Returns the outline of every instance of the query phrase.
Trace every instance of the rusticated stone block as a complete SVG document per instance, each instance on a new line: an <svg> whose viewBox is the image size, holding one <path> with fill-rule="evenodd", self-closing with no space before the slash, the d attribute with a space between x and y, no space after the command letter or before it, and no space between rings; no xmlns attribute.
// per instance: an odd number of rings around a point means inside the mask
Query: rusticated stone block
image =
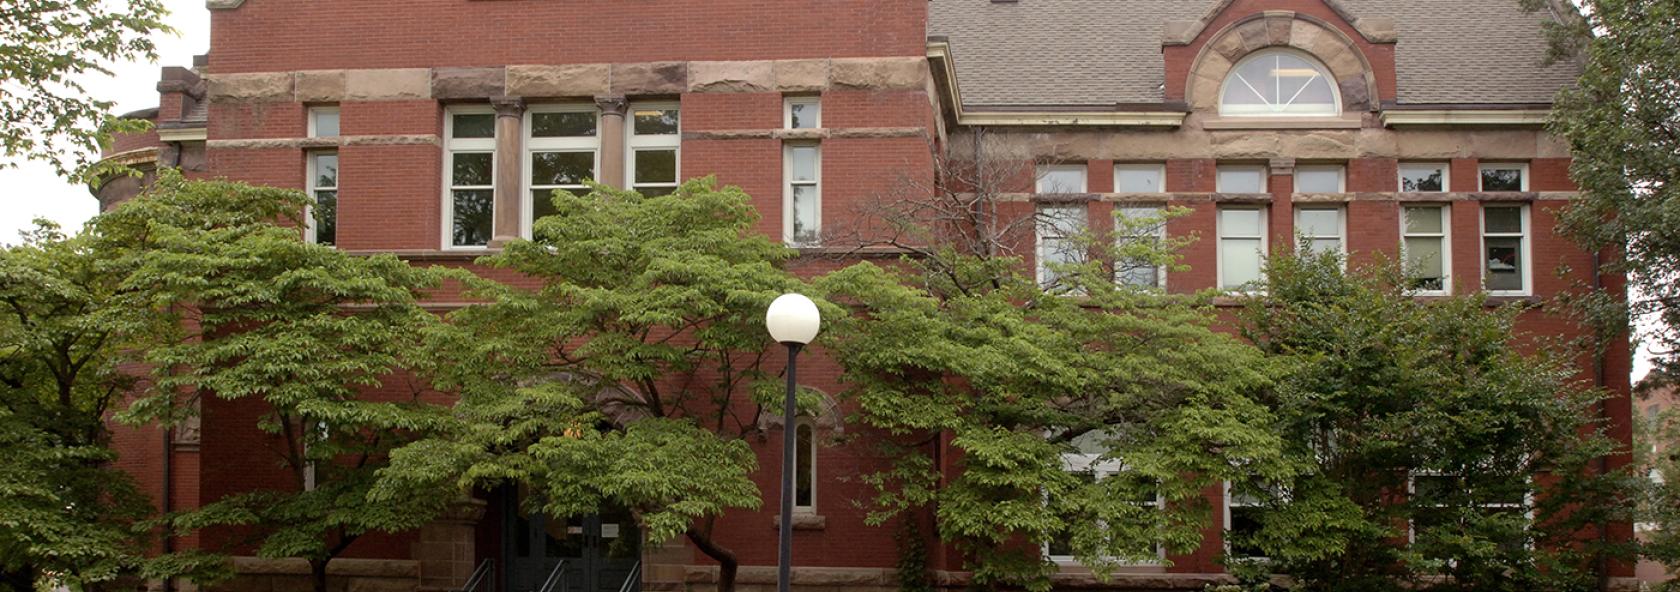
<svg viewBox="0 0 1680 592"><path fill-rule="evenodd" d="M1266 21L1262 19L1250 21L1238 26L1232 35L1240 39L1246 51L1252 51L1271 46L1270 33Z"/></svg>
<svg viewBox="0 0 1680 592"><path fill-rule="evenodd" d="M1290 12L1291 16L1273 16L1269 15L1264 19L1267 29L1267 38L1270 45L1284 45L1290 43L1292 30L1295 21Z"/></svg>
<svg viewBox="0 0 1680 592"><path fill-rule="evenodd" d="M811 60L782 60L774 62L772 66L775 90L782 92L816 92L824 90L829 87L830 61L823 59L813 59Z"/></svg>
<svg viewBox="0 0 1680 592"><path fill-rule="evenodd" d="M302 102L336 102L344 99L346 92L346 76L344 70L318 70L316 71L300 71L295 73L295 84L296 100Z"/></svg>
<svg viewBox="0 0 1680 592"><path fill-rule="evenodd" d="M431 98L431 73L429 69L421 68L408 68L406 69L382 69L348 70L345 75L346 81L345 100L409 100Z"/></svg>
<svg viewBox="0 0 1680 592"><path fill-rule="evenodd" d="M775 89L775 83L772 61L723 61L719 62L697 61L688 63L687 81L689 92L767 92Z"/></svg>
<svg viewBox="0 0 1680 592"><path fill-rule="evenodd" d="M687 90L687 64L683 62L648 62L644 63L615 64L611 66L610 89L612 94L627 95L668 94L678 94Z"/></svg>
<svg viewBox="0 0 1680 592"><path fill-rule="evenodd" d="M846 88L870 90L915 90L925 88L925 83L929 76L925 59L890 57L886 58L854 58L834 59L831 63L831 81L834 86Z"/></svg>
<svg viewBox="0 0 1680 592"><path fill-rule="evenodd" d="M1362 75L1355 75L1340 78L1338 82L1343 104L1344 111L1365 111L1371 108L1369 89L1366 78Z"/></svg>
<svg viewBox="0 0 1680 592"><path fill-rule="evenodd" d="M572 64L568 65L539 65L507 66L505 88L507 96L550 98L555 97L592 97L608 93L609 67L605 64Z"/></svg>
<svg viewBox="0 0 1680 592"><path fill-rule="evenodd" d="M506 71L502 68L436 68L431 71L431 94L435 99L479 99L505 95Z"/></svg>
<svg viewBox="0 0 1680 592"><path fill-rule="evenodd" d="M290 102L294 100L294 82L292 73L288 72L273 73L231 74L210 75L208 82L208 94L213 100L237 102L282 101Z"/></svg>

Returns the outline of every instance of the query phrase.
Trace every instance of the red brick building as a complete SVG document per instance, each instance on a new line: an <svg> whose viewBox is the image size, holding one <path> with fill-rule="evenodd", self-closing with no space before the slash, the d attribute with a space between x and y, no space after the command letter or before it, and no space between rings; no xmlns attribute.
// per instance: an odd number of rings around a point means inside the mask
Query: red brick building
<svg viewBox="0 0 1680 592"><path fill-rule="evenodd" d="M1305 235L1360 262L1395 254L1410 262L1422 294L1489 290L1498 300L1542 301L1579 282L1621 291L1620 277L1593 277L1595 257L1553 233L1555 214L1573 195L1568 147L1540 129L1554 95L1577 75L1577 63L1543 64L1542 22L1573 13L1521 11L1516 0L881 0L812 1L666 0L660 2L509 0L212 0L211 52L191 68L165 68L153 133L119 139L109 158L311 192L325 210L305 236L351 252L393 252L418 262L463 264L528 231L544 205L531 196L593 180L653 192L694 176L714 175L755 195L763 232L824 254L823 232L859 203L935 175L929 147L964 145L980 130L1038 169L1037 179L1022 179L1014 200L1080 224L1108 219L1118 208L1188 207L1164 232L1201 238L1182 254L1190 271L1137 270L1122 278L1179 292L1238 287L1258 274L1260 255ZM588 558L590 588L616 589L628 562L641 561L644 587L706 586L716 568L682 541L625 552L610 542L635 535L634 525L608 515L568 524L521 515L499 497L414 533L364 538L332 570L353 590L459 587L481 559L497 560L497 589L528 591L557 557ZM205 401L199 426L120 433L123 461L168 509L191 508L234 492L275 485L250 402ZM856 504L871 491L855 477L880 462L852 448L816 446L814 493L801 510L795 544L797 585L852 590L891 590L898 554L891 529L866 526ZM1242 503L1213 490L1215 513L1201 551L1129 569L1110 586L1131 589L1191 588L1219 579L1224 529L1244 524ZM774 585L774 508L727 515L718 538L740 553L747 588ZM1582 359L1582 372L1620 394L1603 407L1617 438L1629 439L1628 351L1617 347L1602 359ZM302 578L298 564L242 559L237 588L281 589ZM1580 329L1541 308L1525 314L1523 329L1542 335L1572 334ZM760 450L760 489L775 495L778 426ZM946 581L960 581L961 559L933 543L928 565ZM137 180L119 179L96 190L106 208L136 192ZM808 381L833 393L835 369L819 362ZM218 546L232 539L214 531L170 544ZM811 427L819 434L845 427L829 417ZM1091 584L1068 564L1068 585Z"/></svg>

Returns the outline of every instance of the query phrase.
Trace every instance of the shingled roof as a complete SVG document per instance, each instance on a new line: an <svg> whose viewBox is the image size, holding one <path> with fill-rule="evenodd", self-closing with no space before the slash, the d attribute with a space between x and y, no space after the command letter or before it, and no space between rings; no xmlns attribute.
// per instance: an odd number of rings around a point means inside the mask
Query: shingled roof
<svg viewBox="0 0 1680 592"><path fill-rule="evenodd" d="M1021 0L1015 3L986 0L931 0L928 33L950 41L961 95L966 106L1143 105L1163 103L1164 66L1161 48L1166 22L1200 20L1219 0ZM1524 12L1515 0L1339 0L1340 6L1355 18L1393 18L1398 38L1396 53L1399 103L1411 105L1470 104L1547 104L1581 72L1579 63L1543 64L1547 46L1541 23L1554 17L1548 12Z"/></svg>

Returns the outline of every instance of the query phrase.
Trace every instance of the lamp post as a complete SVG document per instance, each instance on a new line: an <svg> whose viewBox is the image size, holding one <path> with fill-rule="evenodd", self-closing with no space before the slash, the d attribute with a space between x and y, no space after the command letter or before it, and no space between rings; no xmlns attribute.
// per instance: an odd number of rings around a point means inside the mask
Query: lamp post
<svg viewBox="0 0 1680 592"><path fill-rule="evenodd" d="M800 350L814 339L820 327L820 314L814 302L801 294L789 293L780 296L770 304L766 314L766 326L773 339L787 347L788 351L786 394L784 403L783 446L778 573L778 592L790 592L792 519L794 478L796 403L796 359Z"/></svg>

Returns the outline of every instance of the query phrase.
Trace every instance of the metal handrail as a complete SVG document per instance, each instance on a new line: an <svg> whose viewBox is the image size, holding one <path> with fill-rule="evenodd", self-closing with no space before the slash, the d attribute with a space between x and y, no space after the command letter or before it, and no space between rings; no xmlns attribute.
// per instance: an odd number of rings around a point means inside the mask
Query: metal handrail
<svg viewBox="0 0 1680 592"><path fill-rule="evenodd" d="M561 586L561 592L566 592L566 588L563 576L568 564L568 560L561 560L551 572L537 592L553 592L556 585Z"/></svg>
<svg viewBox="0 0 1680 592"><path fill-rule="evenodd" d="M631 583L639 580L639 574L641 561L636 561L621 587L619 592L632 592Z"/></svg>
<svg viewBox="0 0 1680 592"><path fill-rule="evenodd" d="M494 563L494 559L484 559L472 573L467 581L457 592L476 592L477 587L485 580L487 579L492 570Z"/></svg>

